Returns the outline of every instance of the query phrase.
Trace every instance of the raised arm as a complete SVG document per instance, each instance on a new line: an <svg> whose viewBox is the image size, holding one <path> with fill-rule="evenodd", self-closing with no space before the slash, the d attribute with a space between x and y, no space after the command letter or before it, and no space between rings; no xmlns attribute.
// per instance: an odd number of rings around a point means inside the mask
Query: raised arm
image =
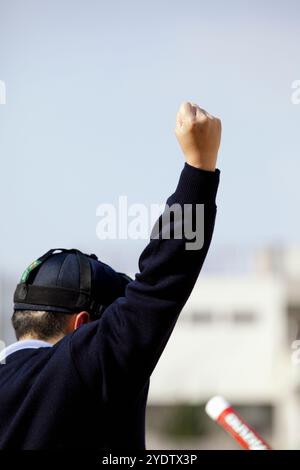
<svg viewBox="0 0 300 470"><path fill-rule="evenodd" d="M91 339L100 361L106 387L115 389L117 383L141 388L151 374L169 338L178 317L193 288L206 256L213 233L216 210L215 200L219 179L219 171L215 169L221 134L221 122L192 103L183 103L177 115L176 135L186 159L186 164L181 174L177 188L169 198L164 212L155 226L150 242L141 255L139 262L140 271L127 287L125 296L118 299L105 311L99 323L96 336ZM169 206L177 208L174 217L170 217ZM193 220L194 243L191 239L191 222Z"/></svg>

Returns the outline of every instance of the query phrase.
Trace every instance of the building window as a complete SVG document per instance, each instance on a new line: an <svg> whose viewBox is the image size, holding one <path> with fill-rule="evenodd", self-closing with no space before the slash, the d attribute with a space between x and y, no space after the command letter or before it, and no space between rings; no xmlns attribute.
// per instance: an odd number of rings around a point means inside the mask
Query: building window
<svg viewBox="0 0 300 470"><path fill-rule="evenodd" d="M198 311L196 312L192 312L192 314L188 317L191 322L196 323L211 323L213 320L213 316L211 312L202 311Z"/></svg>
<svg viewBox="0 0 300 470"><path fill-rule="evenodd" d="M255 322L257 318L255 314L253 312L247 311L237 311L239 312L234 312L232 316L233 322L237 324L248 324L253 323Z"/></svg>

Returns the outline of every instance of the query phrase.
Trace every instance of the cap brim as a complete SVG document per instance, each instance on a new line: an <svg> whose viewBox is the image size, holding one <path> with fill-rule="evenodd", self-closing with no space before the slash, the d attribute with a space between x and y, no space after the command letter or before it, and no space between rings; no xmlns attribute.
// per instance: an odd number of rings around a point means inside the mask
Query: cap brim
<svg viewBox="0 0 300 470"><path fill-rule="evenodd" d="M72 314L77 313L72 310L60 307L55 307L43 305L35 305L23 303L15 303L14 306L14 310L21 310L40 311L55 312L59 313L63 313Z"/></svg>

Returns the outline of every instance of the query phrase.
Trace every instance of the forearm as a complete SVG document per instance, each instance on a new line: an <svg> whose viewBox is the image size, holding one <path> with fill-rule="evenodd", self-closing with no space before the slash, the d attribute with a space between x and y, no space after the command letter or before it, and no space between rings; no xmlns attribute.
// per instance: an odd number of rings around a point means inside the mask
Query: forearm
<svg viewBox="0 0 300 470"><path fill-rule="evenodd" d="M164 237L174 232L174 221L170 220L168 210L165 218L163 214L159 219L165 221L155 239L152 239L142 254L139 263L140 273L136 275L136 282L128 284L127 295L128 300L138 305L140 309L153 311L152 298L155 305L159 299L157 307L165 314L169 310L175 315L179 313L191 292L205 259L212 237L216 212L215 200L219 181L219 171L211 172L196 169L186 164L181 174L175 193L167 199L167 207L177 205L182 208L182 227L180 227L182 236L177 239ZM204 205L204 217L197 226L194 243L185 237L185 228L191 225L191 218L195 219L200 216L196 209L200 205ZM193 243L197 246L197 239L203 240L203 245L198 249L194 249ZM181 221L177 220L177 224L181 224ZM147 296L147 302L145 302L145 296Z"/></svg>

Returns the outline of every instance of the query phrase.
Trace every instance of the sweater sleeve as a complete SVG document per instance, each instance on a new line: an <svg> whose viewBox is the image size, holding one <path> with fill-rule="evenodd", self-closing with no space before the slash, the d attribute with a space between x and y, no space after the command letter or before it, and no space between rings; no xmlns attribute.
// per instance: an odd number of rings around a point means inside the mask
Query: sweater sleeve
<svg viewBox="0 0 300 470"><path fill-rule="evenodd" d="M197 169L185 164L175 191L168 199L164 212L156 223L149 243L142 253L139 260L139 272L126 288L125 296L118 299L106 309L101 319L90 326L89 341L81 346L89 351L89 357L98 357L98 365L102 373L103 386L107 393L121 386L124 391L128 387L140 390L148 380L171 334L177 319L194 286L208 251L213 233L216 211L216 195L219 182L219 170L212 172ZM195 246L190 239L191 226L196 234ZM178 212L172 217L169 211L170 207L176 207ZM196 222L200 217L200 224Z"/></svg>

